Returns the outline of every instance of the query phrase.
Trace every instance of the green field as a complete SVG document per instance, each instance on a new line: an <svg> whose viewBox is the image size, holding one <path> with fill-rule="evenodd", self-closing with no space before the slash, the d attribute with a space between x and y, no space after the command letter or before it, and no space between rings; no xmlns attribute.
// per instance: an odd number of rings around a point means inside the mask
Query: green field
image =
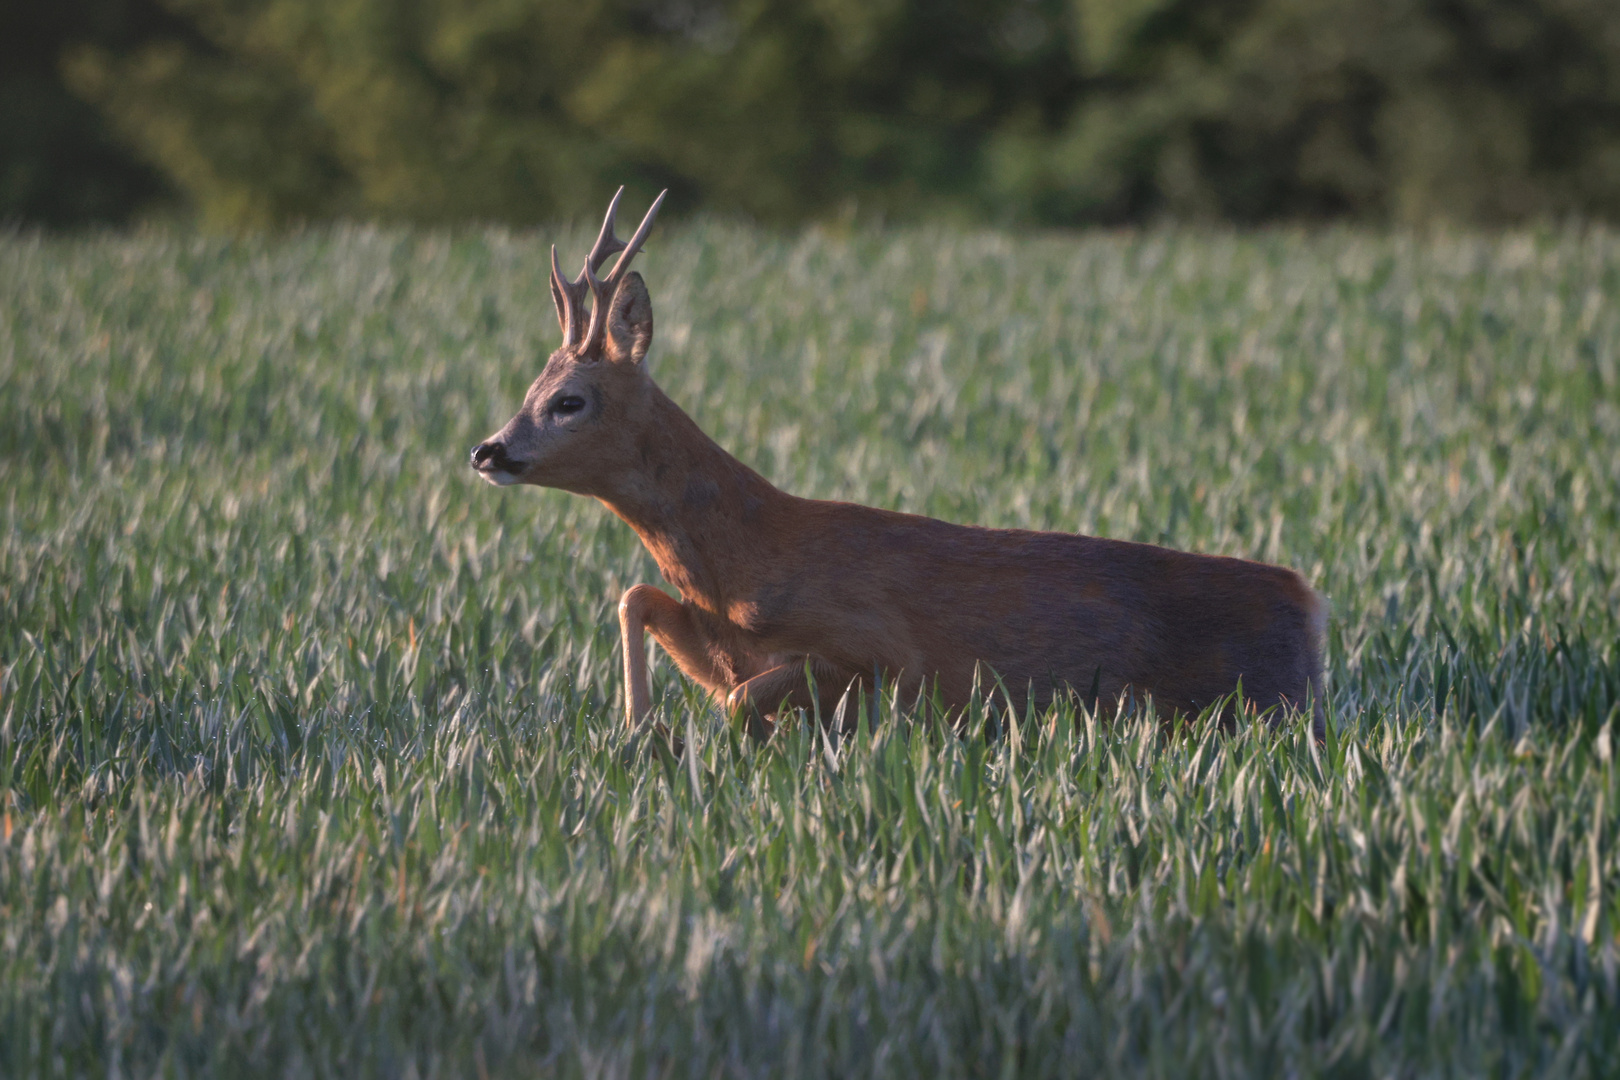
<svg viewBox="0 0 1620 1080"><path fill-rule="evenodd" d="M467 448L508 419L558 335L544 278L552 239L575 261L588 235L326 229L238 242L166 232L68 239L0 237L0 1068L6 1076L1242 1076L1615 1075L1620 1037L1620 233L1571 229L1497 236L1295 232L1052 236L930 231L781 234L700 221L660 229L642 260L657 311L653 374L719 442L786 489L986 524L1074 530L1287 563L1331 598L1329 742L1260 730L1161 737L1153 720L1128 716L974 714L995 737L950 735L879 701L857 736L835 743L806 721L753 745L659 661L654 692L688 749L679 759L622 730L615 603L622 588L659 577L630 530L593 502L548 491L488 488L466 468Z"/></svg>

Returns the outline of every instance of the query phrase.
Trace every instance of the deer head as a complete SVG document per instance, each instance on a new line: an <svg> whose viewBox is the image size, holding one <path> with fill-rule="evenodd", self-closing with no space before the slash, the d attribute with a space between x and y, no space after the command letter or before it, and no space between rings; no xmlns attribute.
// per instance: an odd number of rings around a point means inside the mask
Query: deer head
<svg viewBox="0 0 1620 1080"><path fill-rule="evenodd" d="M652 339L653 321L649 295L642 277L628 268L643 244L667 191L659 195L628 243L615 237L615 214L624 190L622 186L611 202L598 237L577 279L562 274L555 246L551 247L551 289L564 339L527 392L521 409L500 431L471 449L471 467L497 485L534 484L594 495L613 474L636 465L637 418L644 415L652 388L644 360ZM596 277L603 263L616 252L620 256L605 278Z"/></svg>

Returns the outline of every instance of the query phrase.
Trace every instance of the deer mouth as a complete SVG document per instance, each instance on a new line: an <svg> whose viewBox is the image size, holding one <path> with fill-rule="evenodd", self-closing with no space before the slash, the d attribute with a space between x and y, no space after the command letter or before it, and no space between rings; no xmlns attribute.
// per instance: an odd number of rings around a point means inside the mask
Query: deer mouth
<svg viewBox="0 0 1620 1080"><path fill-rule="evenodd" d="M518 483L518 477L515 473L502 469L482 467L476 469L485 480L497 486L508 486Z"/></svg>

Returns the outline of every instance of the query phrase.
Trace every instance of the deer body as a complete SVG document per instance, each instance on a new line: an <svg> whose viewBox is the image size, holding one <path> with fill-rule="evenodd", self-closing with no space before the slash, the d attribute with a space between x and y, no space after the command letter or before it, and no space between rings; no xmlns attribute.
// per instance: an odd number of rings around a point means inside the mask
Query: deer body
<svg viewBox="0 0 1620 1080"><path fill-rule="evenodd" d="M553 287L565 336L513 421L473 452L473 466L495 483L538 483L596 497L636 531L681 600L645 584L629 589L620 603L628 720L637 725L652 711L643 634L649 632L686 674L764 735L780 707L819 708L826 719L853 684L870 690L879 679L910 697L924 692L957 709L978 690L1004 692L1018 708L1073 693L1114 701L1124 694L1153 699L1161 711L1195 712L1242 686L1244 698L1261 707L1319 702L1324 603L1296 572L1276 566L1074 534L981 528L847 503L805 499L784 493L719 447L653 383L644 365L652 330L650 302L639 275L622 273L650 223L652 211L605 283L593 274L615 245L612 209L579 281L568 282L553 266ZM590 331L580 335L581 312L569 305L589 285L594 298Z"/></svg>

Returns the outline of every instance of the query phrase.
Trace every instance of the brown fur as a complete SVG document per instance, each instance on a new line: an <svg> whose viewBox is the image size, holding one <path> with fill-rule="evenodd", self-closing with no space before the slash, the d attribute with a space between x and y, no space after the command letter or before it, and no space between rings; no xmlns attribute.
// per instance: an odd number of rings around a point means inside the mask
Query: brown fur
<svg viewBox="0 0 1620 1080"><path fill-rule="evenodd" d="M629 721L638 725L651 710L643 634L649 631L685 673L764 735L780 707L819 705L826 718L851 684L872 687L877 676L909 697L928 690L954 709L966 704L976 687L998 678L1017 708L1096 688L1100 699L1152 698L1161 712L1195 712L1237 689L1257 707L1315 705L1314 731L1322 737L1320 643L1325 617L1323 601L1294 570L1248 561L1065 533L979 528L847 503L803 499L782 492L714 443L649 377L644 360L652 339L652 308L642 279L618 266L600 341L568 344L553 353L514 419L474 451L474 466L492 482L539 484L595 497L635 529L680 600L646 584L628 590L620 603ZM559 298L559 319L581 321ZM808 661L817 687L815 703L805 674Z"/></svg>

